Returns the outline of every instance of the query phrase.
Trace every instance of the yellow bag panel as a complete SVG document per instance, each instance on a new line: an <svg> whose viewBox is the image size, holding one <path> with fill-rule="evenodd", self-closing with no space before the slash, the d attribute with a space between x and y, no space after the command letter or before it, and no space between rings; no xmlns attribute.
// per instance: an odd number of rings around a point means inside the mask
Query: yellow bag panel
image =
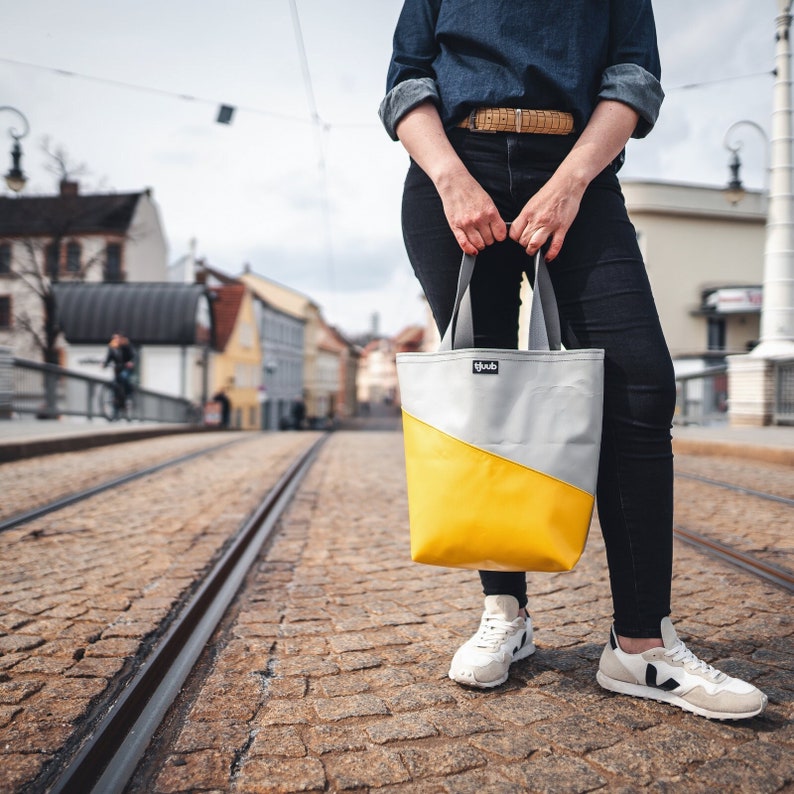
<svg viewBox="0 0 794 794"><path fill-rule="evenodd" d="M403 418L412 560L418 562L449 567L507 571L569 571L581 556L588 534L594 503L593 495L571 485L458 440L432 427L403 411Z"/></svg>

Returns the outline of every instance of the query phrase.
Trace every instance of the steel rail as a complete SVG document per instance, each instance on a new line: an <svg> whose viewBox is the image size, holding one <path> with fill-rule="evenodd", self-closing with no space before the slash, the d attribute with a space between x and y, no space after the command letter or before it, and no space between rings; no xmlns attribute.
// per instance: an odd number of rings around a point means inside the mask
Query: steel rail
<svg viewBox="0 0 794 794"><path fill-rule="evenodd" d="M794 499L774 494L764 492L730 483L723 482L688 472L676 471L675 476L730 490L763 499L770 501L775 501L790 506L794 506Z"/></svg>
<svg viewBox="0 0 794 794"><path fill-rule="evenodd" d="M262 547L302 481L327 437L326 433L294 462L239 531L233 543L218 561L117 700L112 704L80 750L49 791L53 794L121 794L132 776L151 739L239 588Z"/></svg>
<svg viewBox="0 0 794 794"><path fill-rule="evenodd" d="M66 496L25 512L16 514L0 522L0 533L11 529L94 496L103 492L157 472L166 468L174 466L222 449L229 446L249 440L249 438L240 438L221 443L209 448L199 450L126 474L84 490L73 493Z"/></svg>
<svg viewBox="0 0 794 794"><path fill-rule="evenodd" d="M717 558L748 571L758 577L771 582L789 591L794 593L794 573L782 567L761 560L754 556L737 550L725 544L678 525L674 525L674 533L676 537L710 556Z"/></svg>

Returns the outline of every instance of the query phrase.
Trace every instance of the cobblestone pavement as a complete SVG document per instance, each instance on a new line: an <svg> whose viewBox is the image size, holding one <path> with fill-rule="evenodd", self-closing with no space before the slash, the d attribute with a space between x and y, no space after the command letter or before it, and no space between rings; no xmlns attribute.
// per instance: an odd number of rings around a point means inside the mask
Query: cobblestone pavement
<svg viewBox="0 0 794 794"><path fill-rule="evenodd" d="M73 452L54 454L0 464L0 486L3 496L0 506L0 519L33 509L79 490L85 489L134 471L202 449L214 447L229 441L245 438L253 438L257 435L225 432L177 435Z"/></svg>
<svg viewBox="0 0 794 794"><path fill-rule="evenodd" d="M677 543L673 617L680 634L699 654L729 672L754 681L770 695L770 706L762 716L740 723L712 722L659 703L618 696L601 690L594 679L597 661L609 630L611 611L603 544L596 524L581 562L571 574L530 574L530 606L536 627L537 654L512 666L509 682L488 693L459 687L446 676L451 653L476 627L483 607L476 573L416 565L410 562L400 433L336 433L326 445L283 524L283 530L262 560L228 622L211 643L203 685L176 711L158 743L161 752L131 790L161 794L192 791L234 792L359 791L436 793L545 792L784 792L794 787L794 631L790 594Z"/></svg>
<svg viewBox="0 0 794 794"><path fill-rule="evenodd" d="M0 534L0 792L21 791L59 751L90 708L92 699L104 694L115 676L129 666L153 635L163 618L183 599L200 571L204 570L296 456L318 437L315 433L257 434L256 438L163 471ZM64 477L79 479L82 463L93 473L96 457L82 453L63 458ZM127 465L130 451L121 445L101 450L109 470L117 459ZM40 459L44 471L49 471L50 458ZM147 442L134 446L142 457ZM151 443L161 452L159 440Z"/></svg>
<svg viewBox="0 0 794 794"><path fill-rule="evenodd" d="M784 503L766 500L756 496L720 488L682 477L677 477L675 484L676 523L690 530L707 536L794 573L794 527L792 506ZM755 461L750 464L739 459L725 458L718 459L679 455L676 459L677 470L791 499L794 498L794 467L772 463Z"/></svg>

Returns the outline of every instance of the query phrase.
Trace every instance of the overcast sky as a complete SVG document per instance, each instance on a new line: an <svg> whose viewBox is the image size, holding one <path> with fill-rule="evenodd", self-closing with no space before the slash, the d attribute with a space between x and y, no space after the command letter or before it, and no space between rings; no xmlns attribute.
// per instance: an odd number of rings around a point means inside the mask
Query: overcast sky
<svg viewBox="0 0 794 794"><path fill-rule="evenodd" d="M83 165L82 190L133 191L151 187L160 209L172 262L187 252L193 238L199 254L216 267L235 275L249 262L253 270L308 294L320 304L328 321L351 333L369 329L371 314L379 313L381 332L392 333L423 318L418 287L404 253L399 222L400 193L408 159L399 145L390 141L376 117L391 49L391 38L402 0L296 0L313 92L308 96L288 0L139 0L129 5L90 0L0 0L3 45L0 51L0 104L16 107L26 115L32 131L22 142L29 194L53 193L57 178L47 170L42 140L65 150L72 166ZM770 130L776 0L657 0L655 7L666 97L658 125L647 139L630 143L622 177L721 185L728 179L725 133L733 123L746 119ZM731 142L742 141L743 178L747 187L764 188L766 143L755 127L739 126ZM16 123L13 114L0 111L0 174L12 142L5 131ZM214 122L221 102L237 107L231 125ZM312 100L324 129L311 123Z"/></svg>

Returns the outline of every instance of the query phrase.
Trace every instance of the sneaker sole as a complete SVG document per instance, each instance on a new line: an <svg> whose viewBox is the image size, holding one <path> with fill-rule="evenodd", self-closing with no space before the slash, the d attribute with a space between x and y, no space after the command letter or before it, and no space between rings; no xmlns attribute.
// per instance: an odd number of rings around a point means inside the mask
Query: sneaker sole
<svg viewBox="0 0 794 794"><path fill-rule="evenodd" d="M764 694L760 707L752 711L739 713L713 711L691 704L681 697L665 691L655 689L638 684L634 684L610 678L598 670L596 676L598 683L602 688L617 693L654 700L676 706L684 710L710 719L721 720L737 720L750 718L759 714L765 707L767 703L767 698Z"/></svg>
<svg viewBox="0 0 794 794"><path fill-rule="evenodd" d="M472 677L468 677L461 673L455 676L451 667L448 674L450 679L462 685L482 689L489 689L500 685L506 681L509 676L509 667L504 676L494 681L488 682L480 682ZM532 642L523 646L516 651L510 663L526 658L535 653L536 649L536 645Z"/></svg>

